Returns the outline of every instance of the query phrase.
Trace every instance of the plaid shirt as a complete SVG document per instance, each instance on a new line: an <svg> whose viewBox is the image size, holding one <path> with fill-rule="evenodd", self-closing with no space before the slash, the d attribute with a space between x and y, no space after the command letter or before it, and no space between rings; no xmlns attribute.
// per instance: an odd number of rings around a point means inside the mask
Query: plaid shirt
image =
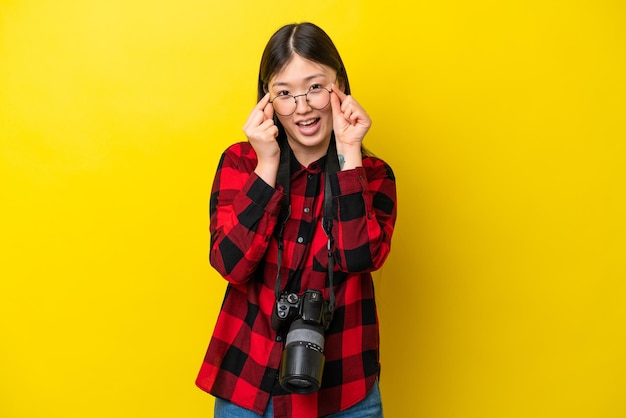
<svg viewBox="0 0 626 418"><path fill-rule="evenodd" d="M330 174L333 198L333 227L335 263L334 284L336 303L333 321L325 336L325 363L321 388L318 392L306 395L289 394L279 386L277 379L285 337L271 328L270 318L275 302L274 288L277 272L277 242L274 232L279 216L283 189L270 187L253 172L257 163L256 154L248 142L242 142L229 147L222 156L214 181L210 204L211 264L229 283L216 325L196 382L201 389L262 415L272 395L275 417L309 418L335 413L353 406L365 397L379 375L379 330L371 272L381 267L388 254L396 216L396 191L393 171L381 159L364 157L362 167ZM325 157L303 168L292 155L291 160L291 215L285 226L281 282L284 290L300 294L307 288L322 290L325 298L329 299L327 238L322 228Z"/></svg>

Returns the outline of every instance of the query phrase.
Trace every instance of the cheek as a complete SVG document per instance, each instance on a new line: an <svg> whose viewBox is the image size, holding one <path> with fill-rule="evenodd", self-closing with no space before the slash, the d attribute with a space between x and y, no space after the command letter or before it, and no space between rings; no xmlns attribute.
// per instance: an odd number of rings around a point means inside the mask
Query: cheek
<svg viewBox="0 0 626 418"><path fill-rule="evenodd" d="M274 121L278 120L278 121L282 127L286 132L290 133L292 128L291 117L286 117L274 114Z"/></svg>
<svg viewBox="0 0 626 418"><path fill-rule="evenodd" d="M274 118L279 120L278 121L283 125L283 127L287 124L289 119L291 119L291 117L287 117L281 116L275 113L274 114Z"/></svg>
<svg viewBox="0 0 626 418"><path fill-rule="evenodd" d="M333 117L332 110L329 105L327 109L324 109L323 115L323 119L332 125L333 121Z"/></svg>

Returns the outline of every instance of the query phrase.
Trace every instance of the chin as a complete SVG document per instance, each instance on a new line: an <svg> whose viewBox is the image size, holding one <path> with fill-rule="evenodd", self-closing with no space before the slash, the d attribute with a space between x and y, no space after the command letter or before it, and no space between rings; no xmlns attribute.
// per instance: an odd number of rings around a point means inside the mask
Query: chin
<svg viewBox="0 0 626 418"><path fill-rule="evenodd" d="M304 137L297 135L294 136L288 135L290 142L297 144L296 146L313 149L317 148L321 146L326 146L330 137L330 134L326 135L321 135L313 137L308 136Z"/></svg>
<svg viewBox="0 0 626 418"><path fill-rule="evenodd" d="M304 135L298 131L294 132L287 132L287 135L291 141L305 147L315 148L318 146L327 144L332 132L332 129L323 129L313 135Z"/></svg>

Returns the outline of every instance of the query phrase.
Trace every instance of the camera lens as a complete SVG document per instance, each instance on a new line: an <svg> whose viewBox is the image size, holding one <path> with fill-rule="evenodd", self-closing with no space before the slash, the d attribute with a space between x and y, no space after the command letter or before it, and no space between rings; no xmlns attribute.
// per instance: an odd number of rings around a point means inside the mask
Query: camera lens
<svg viewBox="0 0 626 418"><path fill-rule="evenodd" d="M291 385L295 387L306 389L306 388L310 388L312 385L312 383L305 379L301 379L297 378L293 378L289 379L289 385Z"/></svg>
<svg viewBox="0 0 626 418"><path fill-rule="evenodd" d="M325 358L323 353L324 345L323 327L318 324L306 323L301 318L292 323L286 338L286 344L282 357L280 379L281 386L287 391L298 394L305 394L317 391L320 387Z"/></svg>

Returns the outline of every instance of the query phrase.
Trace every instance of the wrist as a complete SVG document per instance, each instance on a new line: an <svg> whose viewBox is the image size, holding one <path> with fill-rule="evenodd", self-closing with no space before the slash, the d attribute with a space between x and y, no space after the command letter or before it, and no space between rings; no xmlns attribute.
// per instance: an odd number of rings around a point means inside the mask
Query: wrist
<svg viewBox="0 0 626 418"><path fill-rule="evenodd" d="M337 154L338 154L340 170L347 170L362 166L362 155L361 148L360 144L357 146L337 146Z"/></svg>
<svg viewBox="0 0 626 418"><path fill-rule="evenodd" d="M259 159L255 168L254 172L270 186L275 187L279 163L279 159L270 159L269 161L265 159Z"/></svg>

